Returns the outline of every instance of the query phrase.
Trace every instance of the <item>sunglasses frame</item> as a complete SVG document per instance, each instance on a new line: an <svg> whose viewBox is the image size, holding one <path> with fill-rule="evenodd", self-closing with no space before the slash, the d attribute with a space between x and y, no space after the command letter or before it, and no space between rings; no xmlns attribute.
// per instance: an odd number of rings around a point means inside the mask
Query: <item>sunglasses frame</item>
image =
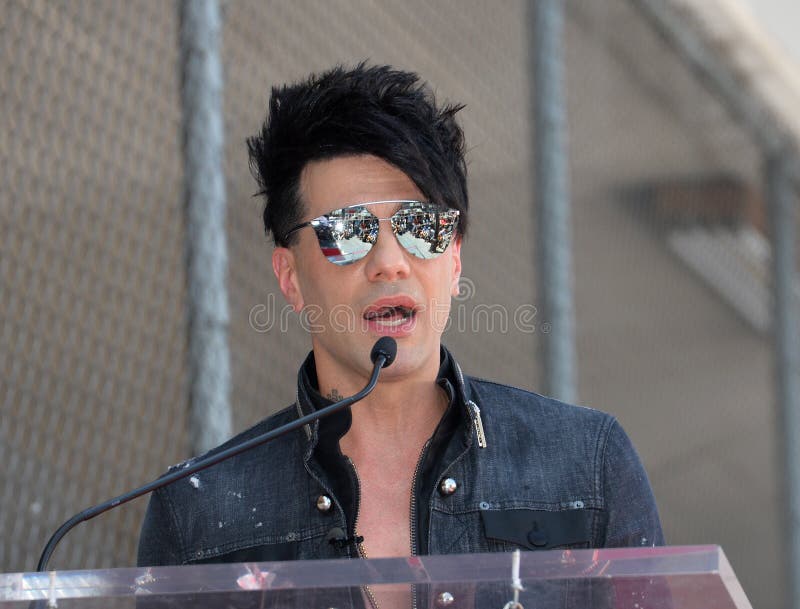
<svg viewBox="0 0 800 609"><path fill-rule="evenodd" d="M383 221L392 221L398 213L414 204L420 206L425 213L447 213L452 216L452 233L456 232L461 211L420 200L381 200L354 204L332 210L308 221L298 224L285 233L284 242L288 243L290 236L295 232L308 226L315 228L315 236L322 251L328 261L338 266L344 266L359 261L368 255L373 246L372 242L361 240L368 246L360 256L349 260L335 260L333 256L326 254L320 235L317 229L323 222L328 226L331 222L330 215L336 212L343 212L347 210L358 208L367 208L374 205L383 204L398 204L402 206L390 216L385 218L378 217L368 209L365 210L379 223ZM428 257L421 256L401 242L393 224L392 231L403 249L418 259L427 260L436 258L443 253L450 244L450 240L444 249Z"/></svg>

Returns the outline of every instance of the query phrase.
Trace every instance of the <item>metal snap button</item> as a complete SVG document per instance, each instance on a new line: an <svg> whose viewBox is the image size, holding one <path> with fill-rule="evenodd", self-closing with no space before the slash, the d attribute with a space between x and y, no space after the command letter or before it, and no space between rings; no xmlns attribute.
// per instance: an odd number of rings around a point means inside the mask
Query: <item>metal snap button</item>
<svg viewBox="0 0 800 609"><path fill-rule="evenodd" d="M328 496L323 494L318 497L316 502L316 506L319 511L323 512L327 512L331 509L332 505L332 500Z"/></svg>
<svg viewBox="0 0 800 609"><path fill-rule="evenodd" d="M437 604L440 606L448 606L452 604L455 599L453 595L449 592L446 591L441 593L437 597Z"/></svg>
<svg viewBox="0 0 800 609"><path fill-rule="evenodd" d="M444 478L440 483L439 490L441 494L446 496L451 495L457 490L457 482L452 478Z"/></svg>

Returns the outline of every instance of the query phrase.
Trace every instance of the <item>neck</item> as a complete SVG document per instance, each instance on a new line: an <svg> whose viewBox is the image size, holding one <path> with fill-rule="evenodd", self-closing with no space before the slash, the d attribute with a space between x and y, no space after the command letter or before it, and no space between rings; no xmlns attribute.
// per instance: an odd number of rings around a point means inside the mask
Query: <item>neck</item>
<svg viewBox="0 0 800 609"><path fill-rule="evenodd" d="M353 458L356 463L376 459L384 463L396 459L400 462L415 462L423 446L432 435L447 406L448 401L445 391L433 382L413 385L402 383L379 385L372 394L352 407L352 424L350 429L340 441L342 451Z"/></svg>
<svg viewBox="0 0 800 609"><path fill-rule="evenodd" d="M378 444L391 451L401 447L419 447L431 436L448 405L448 395L436 382L438 357L435 370L431 365L429 370L412 378L406 377L381 379L369 395L351 407L352 419L351 428L342 440L342 448L346 451L370 450ZM359 390L365 381L361 379L350 379L356 382L347 383L339 374L335 384L331 381L331 377L318 367L317 371L321 393L330 399L338 400Z"/></svg>
<svg viewBox="0 0 800 609"><path fill-rule="evenodd" d="M353 423L351 429L357 434L362 430L368 432L378 432L402 439L420 428L432 430L438 422L447 406L447 397L443 389L436 384L435 380L415 382L394 382L380 383L370 395L352 409Z"/></svg>

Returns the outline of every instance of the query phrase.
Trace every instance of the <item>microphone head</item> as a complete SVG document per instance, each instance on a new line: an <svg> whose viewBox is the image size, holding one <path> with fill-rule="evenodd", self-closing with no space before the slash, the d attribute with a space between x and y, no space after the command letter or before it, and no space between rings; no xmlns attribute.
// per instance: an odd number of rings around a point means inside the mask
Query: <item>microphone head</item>
<svg viewBox="0 0 800 609"><path fill-rule="evenodd" d="M371 351L370 358L374 365L379 356L383 356L385 360L382 367L388 367L395 359L397 352L397 344L394 338L387 336L383 336L376 342Z"/></svg>

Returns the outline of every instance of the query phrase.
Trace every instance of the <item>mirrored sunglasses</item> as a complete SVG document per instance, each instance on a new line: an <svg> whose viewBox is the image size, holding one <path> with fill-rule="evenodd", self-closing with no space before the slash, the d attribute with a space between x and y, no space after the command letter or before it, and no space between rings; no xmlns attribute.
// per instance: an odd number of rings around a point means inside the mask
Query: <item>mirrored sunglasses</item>
<svg viewBox="0 0 800 609"><path fill-rule="evenodd" d="M308 226L313 228L323 253L330 262L340 266L350 264L365 257L377 240L380 222L387 220L391 223L392 231L403 248L411 254L422 259L431 259L437 257L447 249L456 231L459 217L459 211L426 202L410 200L390 200L363 203L334 210L290 229L285 236L286 241L293 232ZM400 204L399 209L389 218L379 218L369 211L369 207L377 204Z"/></svg>

